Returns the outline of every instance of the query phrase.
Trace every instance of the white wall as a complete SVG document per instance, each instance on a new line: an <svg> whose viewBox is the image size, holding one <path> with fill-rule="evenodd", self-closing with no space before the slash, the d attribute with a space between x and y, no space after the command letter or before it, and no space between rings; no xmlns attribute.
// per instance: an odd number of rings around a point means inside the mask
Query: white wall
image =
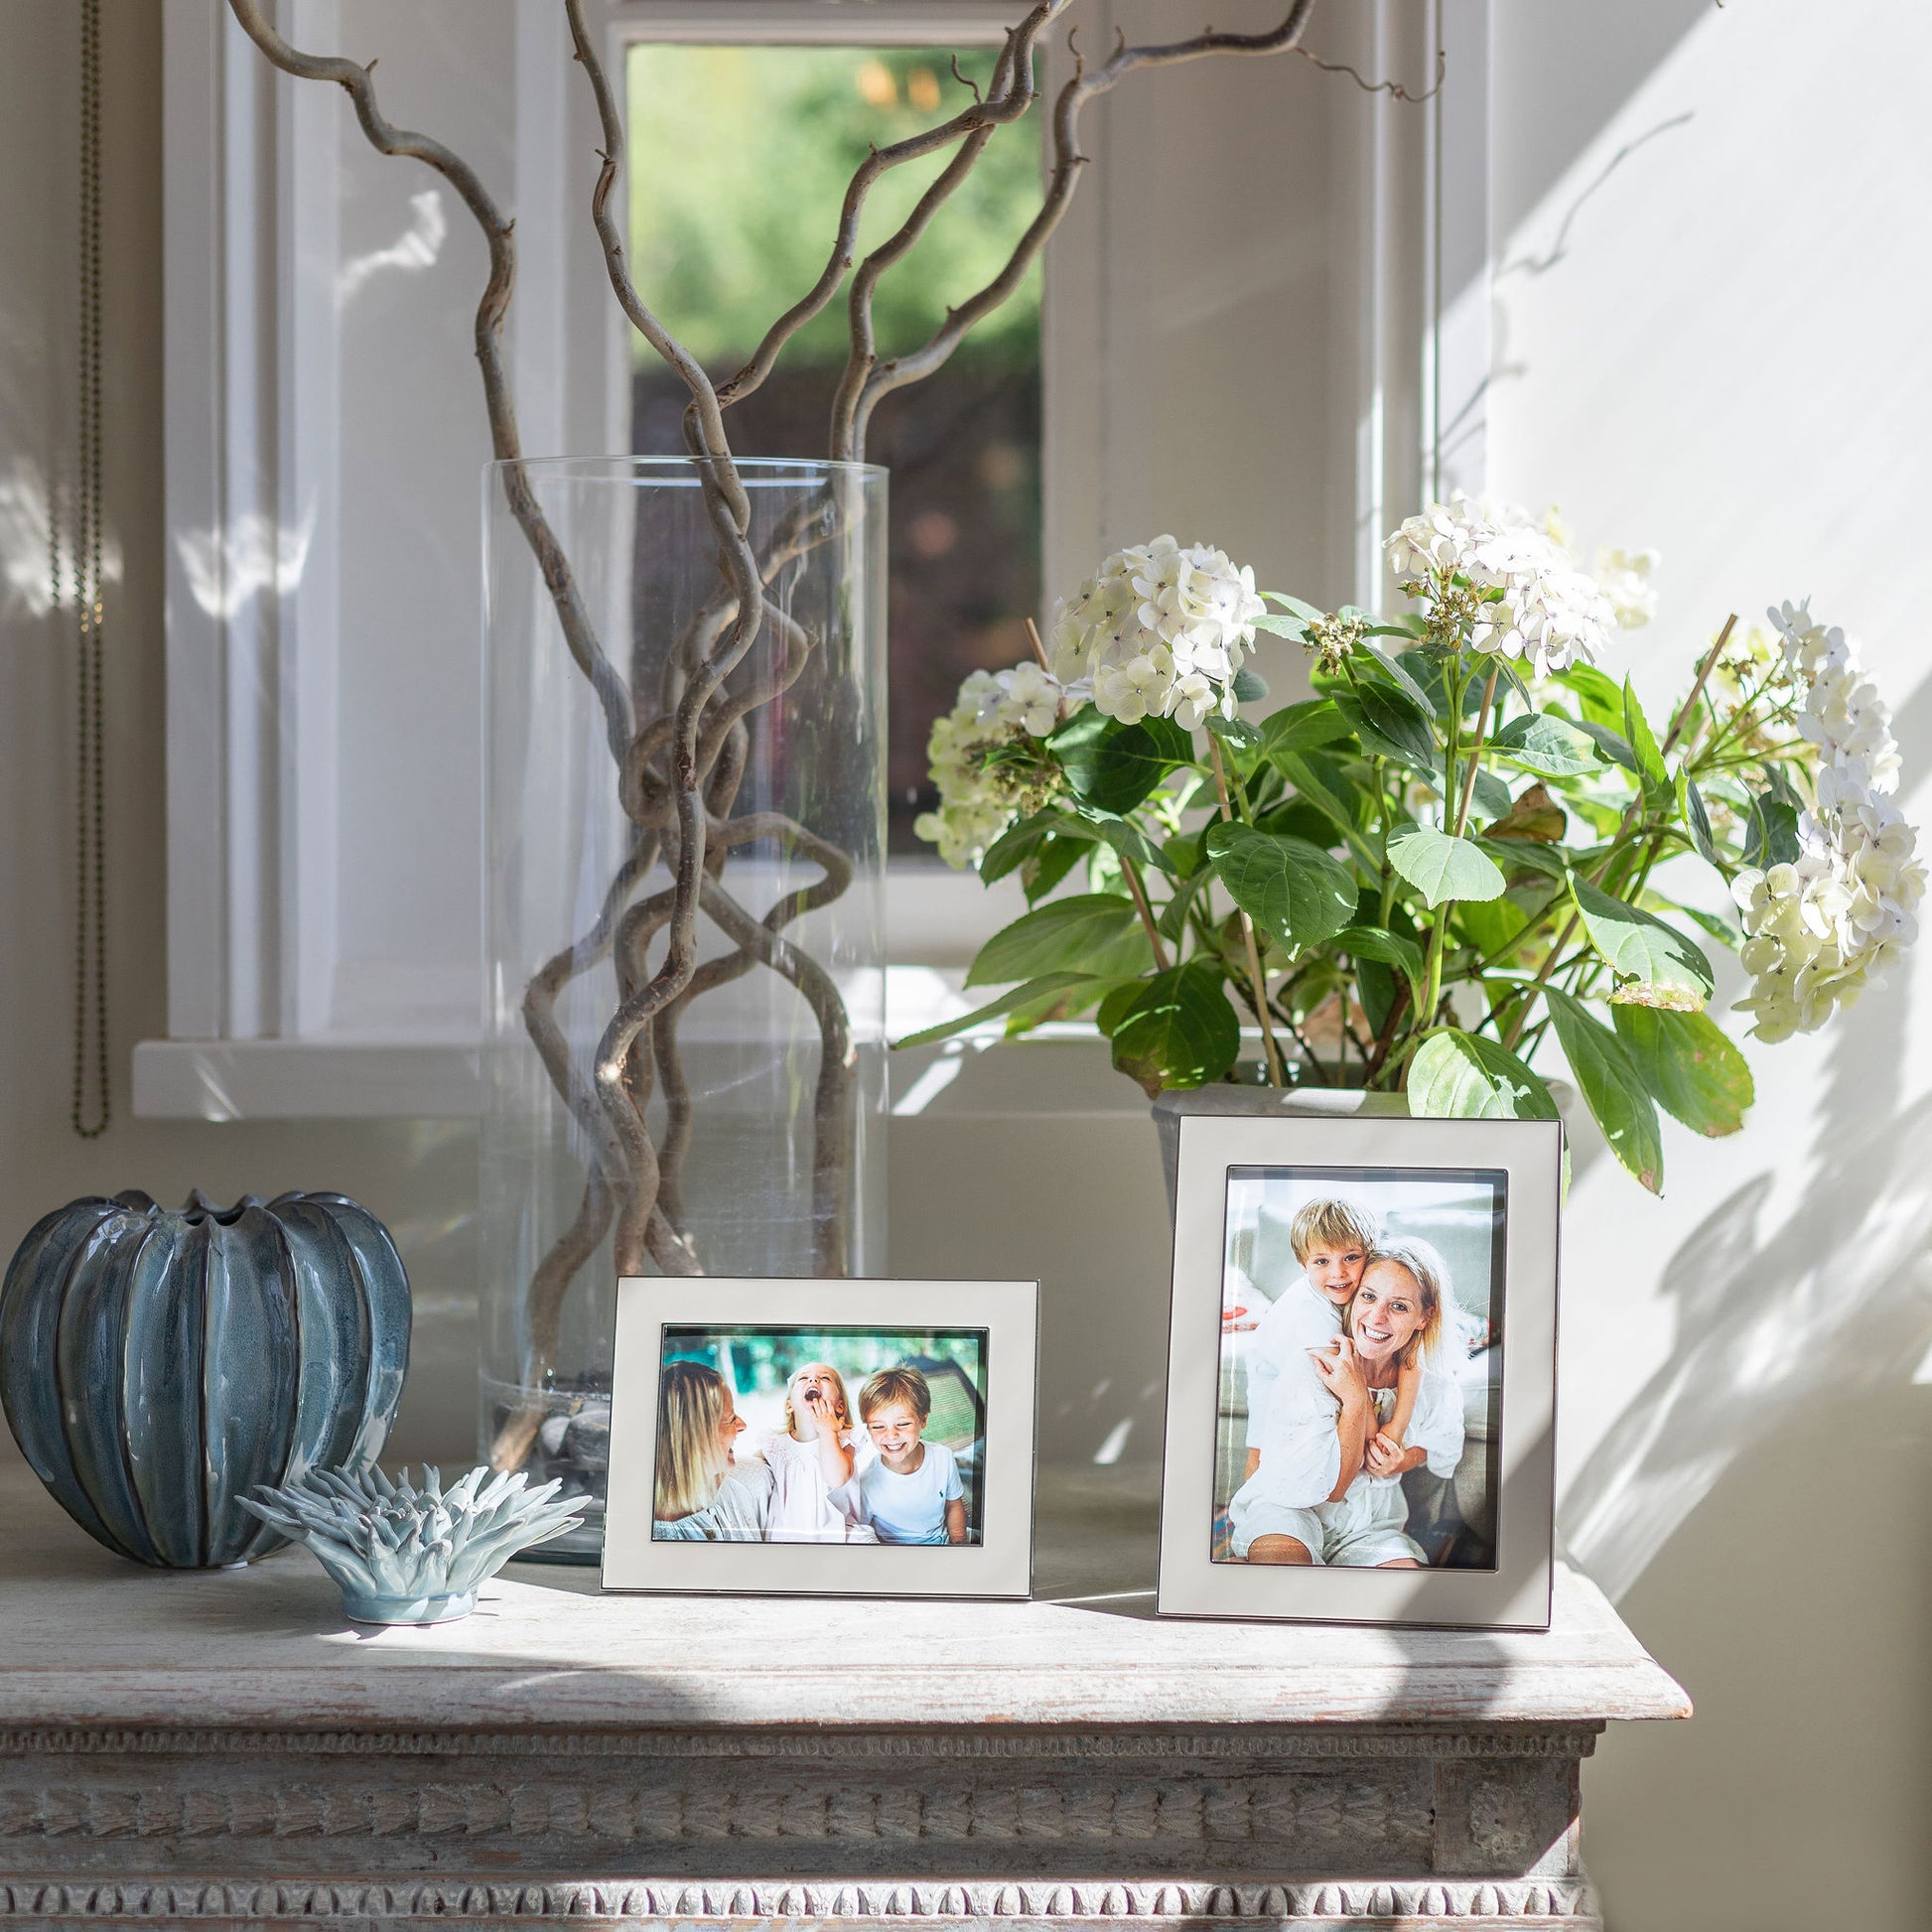
<svg viewBox="0 0 1932 1932"><path fill-rule="evenodd" d="M1566 1539L1699 1703L1691 1725L1609 1737L1587 1779L1587 1854L1619 1929L1775 1932L1923 1924L1927 1780L1927 1482L1932 1473L1932 1219L1928 946L1910 971L1821 1036L1754 1053L1759 1099L1747 1133L1714 1144L1667 1125L1665 1198L1649 1201L1603 1159L1579 1169L1566 1247L1561 1451ZM1720 10L1688 0L1641 0L1609 10L1578 0L1496 0L1496 368L1489 409L1492 485L1527 504L1556 502L1585 539L1659 547L1660 623L1629 638L1627 669L1661 702L1725 615L1800 596L1860 635L1896 711L1909 800L1932 805L1932 666L1917 509L1932 479L1932 374L1924 345L1932 277L1920 230L1932 173L1932 127L1900 83L1932 70L1932 15L1909 0L1753 0Z"/></svg>
<svg viewBox="0 0 1932 1932"><path fill-rule="evenodd" d="M1924 1274L1932 1121L1917 989L1920 972L1824 1038L1764 1054L1755 1132L1712 1146L1669 1128L1670 1192L1654 1204L1585 1148L1569 1226L1563 1408L1566 1533L1701 1706L1691 1725L1611 1736L1588 1774L1588 1852L1620 1932L1810 1932L1823 1924L1906 1932L1924 1876L1928 1387L1913 1379L1932 1334ZM1500 283L1491 474L1530 502L1553 497L1587 535L1659 545L1667 619L1632 653L1647 687L1725 611L1807 590L1863 631L1898 705L1908 768L1932 765L1932 693L1909 600L1919 591L1919 503L1932 423L1921 341L1929 291L1918 234L1931 158L1908 77L1928 70L1928 21L1909 0L1848 0L1828 13L1781 0L1703 6L1498 0L1496 218L1507 259L1532 262ZM69 445L73 10L58 0L11 0L0 85L0 1245L65 1197L138 1183L163 1198L330 1185L359 1196L396 1228L417 1285L417 1354L397 1452L464 1454L471 1421L474 1134L450 1123L217 1126L129 1122L125 1070L132 1041L164 1033L159 6L123 0L106 9L109 512L126 564L109 608L110 874L117 1125L90 1147L66 1130L72 916L69 647L34 610L48 460ZM1165 1233L1153 1133L1133 1107L1042 1062L1047 1113L988 1116L971 1069L893 1137L894 1266L925 1273L1039 1272L1045 1286L1044 1419L1054 1456L1145 1455L1158 1429ZM1135 479L1150 524L1214 523L1226 478ZM1662 128L1587 195L1620 147ZM1190 310L1176 345L1212 339Z"/></svg>

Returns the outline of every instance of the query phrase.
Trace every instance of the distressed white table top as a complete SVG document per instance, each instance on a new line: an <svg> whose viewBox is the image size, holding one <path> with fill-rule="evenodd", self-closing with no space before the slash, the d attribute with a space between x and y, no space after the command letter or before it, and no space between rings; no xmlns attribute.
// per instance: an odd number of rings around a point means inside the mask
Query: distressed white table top
<svg viewBox="0 0 1932 1932"><path fill-rule="evenodd" d="M343 1620L338 1593L306 1551L289 1550L238 1573L150 1572L103 1551L69 1521L5 1445L0 1450L0 1725L406 1728L887 1725L1157 1725L1466 1722L1566 1723L1688 1716L1690 1703L1586 1579L1560 1569L1553 1628L1546 1634L1490 1634L1164 1621L1152 1618L1153 1513L1146 1477L1099 1470L1042 1482L1036 1588L1053 1599L1029 1603L833 1601L599 1595L593 1574L524 1564L487 1587L474 1616L443 1628L359 1631Z"/></svg>

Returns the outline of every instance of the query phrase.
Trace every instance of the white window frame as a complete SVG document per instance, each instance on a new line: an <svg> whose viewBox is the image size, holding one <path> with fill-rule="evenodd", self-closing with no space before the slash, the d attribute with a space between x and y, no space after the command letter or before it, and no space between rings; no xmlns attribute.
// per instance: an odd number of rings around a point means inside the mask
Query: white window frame
<svg viewBox="0 0 1932 1932"><path fill-rule="evenodd" d="M429 1012L402 986L355 1032L332 1024L339 878L336 595L340 560L335 212L343 142L359 140L338 91L275 74L227 13L204 0L165 0L168 845L168 1036L135 1047L135 1113L151 1118L462 1117L480 1110L480 1038L462 1015ZM1423 486L1482 486L1481 399L1489 358L1486 195L1455 184L1487 181L1487 0L1371 0L1334 21L1342 55L1368 71L1425 72L1440 33L1463 74L1481 78L1419 112L1367 95L1347 125L1338 192L1355 199L1363 241L1359 284L1330 360L1354 393L1354 448L1329 453L1334 476L1354 476L1355 600L1380 601L1378 535ZM1132 274L1099 194L1079 196L1052 244L1042 342L1044 569L1048 586L1077 581L1104 549L1147 532L1110 529L1104 481L1113 467L1148 461L1127 410L1109 408L1101 317ZM596 436L562 382L572 344L607 367L605 440L626 445L629 345L582 218L523 224L511 361L526 449L569 448L569 425ZM593 0L614 75L635 40L881 45L994 45L1026 8L1014 0ZM511 202L565 212L578 188L566 145L582 109L553 0L503 0L513 11L517 127ZM1017 894L914 862L890 867L888 918L896 961L921 966L928 989L953 983L980 940L1018 909ZM339 0L277 0L278 25L301 45L339 46ZM1085 0L1084 36L1109 40L1121 0ZM1105 173L1112 100L1082 130L1097 173ZM1067 71L1063 39L1045 45L1041 85L1048 94ZM306 567L278 570L276 548L299 542ZM1463 297L1444 312L1445 277Z"/></svg>

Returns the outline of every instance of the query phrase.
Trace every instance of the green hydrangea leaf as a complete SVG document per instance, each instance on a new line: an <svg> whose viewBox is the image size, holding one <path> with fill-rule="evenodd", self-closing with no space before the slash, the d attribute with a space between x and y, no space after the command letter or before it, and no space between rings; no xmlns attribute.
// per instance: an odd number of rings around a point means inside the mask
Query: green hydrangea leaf
<svg viewBox="0 0 1932 1932"><path fill-rule="evenodd" d="M1557 1106L1544 1081L1517 1057L1496 1042L1452 1029L1443 1029L1427 1037L1411 1059L1405 1087L1412 1113L1430 1117L1558 1119Z"/></svg>
<svg viewBox="0 0 1932 1932"><path fill-rule="evenodd" d="M1594 1020L1580 1002L1556 988L1544 989L1557 1037L1588 1107L1617 1159L1650 1192L1661 1193L1663 1163L1660 1128L1652 1096L1618 1035Z"/></svg>
<svg viewBox="0 0 1932 1932"><path fill-rule="evenodd" d="M1578 776L1601 769L1603 760L1594 738L1568 720L1550 713L1534 713L1509 720L1489 741L1489 749L1505 761L1541 776L1559 778Z"/></svg>
<svg viewBox="0 0 1932 1932"><path fill-rule="evenodd" d="M1030 979L975 1011L908 1035L893 1042L895 1050L921 1046L937 1042L995 1019L1043 1003L1056 1003L1083 989L1099 996L1115 984L1112 980L1074 972L1060 972Z"/></svg>
<svg viewBox="0 0 1932 1932"><path fill-rule="evenodd" d="M1311 750L1349 736L1353 727L1328 698L1314 698L1284 707L1271 714L1260 726L1264 752L1272 760L1280 754Z"/></svg>
<svg viewBox="0 0 1932 1932"><path fill-rule="evenodd" d="M1429 772L1440 765L1433 715L1399 688L1366 681L1354 688L1337 688L1331 701L1355 729L1367 749L1396 757Z"/></svg>
<svg viewBox="0 0 1932 1932"><path fill-rule="evenodd" d="M1262 931L1294 953L1323 942L1352 921L1358 895L1353 875L1328 853L1303 839L1234 822L1222 822L1209 827L1204 846L1215 861L1218 878L1232 897Z"/></svg>
<svg viewBox="0 0 1932 1932"><path fill-rule="evenodd" d="M1423 893L1426 904L1433 908L1449 899L1489 899L1500 896L1507 886L1504 874L1473 840L1412 824L1397 828L1388 838L1389 861L1397 875Z"/></svg>
<svg viewBox="0 0 1932 1932"><path fill-rule="evenodd" d="M1136 808L1173 771L1193 764L1193 748L1190 736L1171 720L1151 718L1124 726L1113 720L1076 736L1073 728L1094 712L1088 708L1048 741L1077 798L1107 813L1124 814Z"/></svg>
<svg viewBox="0 0 1932 1932"><path fill-rule="evenodd" d="M1622 980L1615 998L1635 1004L1701 1008L1715 988L1715 976L1708 958L1694 942L1654 914L1614 898L1573 876L1571 892L1592 946Z"/></svg>
<svg viewBox="0 0 1932 1932"><path fill-rule="evenodd" d="M1233 1064L1240 1047L1240 1024L1226 997L1222 976L1217 967L1198 959L1155 975L1112 1019L1113 1064L1137 1080L1151 1096L1170 1088L1195 1088L1219 1078Z"/></svg>
<svg viewBox="0 0 1932 1932"><path fill-rule="evenodd" d="M1647 793L1670 793L1670 780L1659 746L1630 681L1626 677L1622 694L1624 734L1636 759L1637 768Z"/></svg>
<svg viewBox="0 0 1932 1932"><path fill-rule="evenodd" d="M1333 936L1334 948L1361 960L1365 959L1400 968L1408 979L1416 996L1420 998L1425 975L1425 959L1422 947L1413 939L1378 926L1351 924Z"/></svg>
<svg viewBox="0 0 1932 1932"><path fill-rule="evenodd" d="M1086 894L1053 900L1031 911L996 933L980 950L966 976L965 985L1003 984L1056 972L1077 972L1096 977L1125 978L1146 971L1153 963L1148 939L1131 899L1115 894Z"/></svg>
<svg viewBox="0 0 1932 1932"><path fill-rule="evenodd" d="M1695 848L1708 863L1723 870L1705 800L1687 768L1680 773L1678 784L1680 806Z"/></svg>
<svg viewBox="0 0 1932 1932"><path fill-rule="evenodd" d="M1690 1013L1620 1004L1611 1010L1616 1034L1650 1094L1673 1117L1700 1134L1715 1138L1737 1132L1754 1097L1754 1081L1742 1052L1706 1013Z"/></svg>
<svg viewBox="0 0 1932 1932"><path fill-rule="evenodd" d="M977 867L983 883L991 884L1010 873L1035 854L1046 838L1073 823L1066 815L1050 807L1021 820L1013 825L986 850Z"/></svg>

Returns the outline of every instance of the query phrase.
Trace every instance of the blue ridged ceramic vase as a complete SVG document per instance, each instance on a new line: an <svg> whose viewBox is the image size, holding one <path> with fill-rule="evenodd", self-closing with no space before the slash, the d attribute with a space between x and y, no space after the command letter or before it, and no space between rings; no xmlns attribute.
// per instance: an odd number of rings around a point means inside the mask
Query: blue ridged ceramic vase
<svg viewBox="0 0 1932 1932"><path fill-rule="evenodd" d="M280 1547L286 1538L238 1506L253 1485L291 1483L315 1466L365 1468L379 1456L395 1415L407 1367L411 1308L406 1273L387 1230L359 1205L338 1194L284 1194L264 1205L250 1195L224 1211L196 1193L182 1211L163 1210L141 1191L78 1200L41 1219L19 1247L0 1289L0 1392L13 1433L34 1471L77 1523L114 1552L149 1565L195 1569L241 1563Z"/></svg>

